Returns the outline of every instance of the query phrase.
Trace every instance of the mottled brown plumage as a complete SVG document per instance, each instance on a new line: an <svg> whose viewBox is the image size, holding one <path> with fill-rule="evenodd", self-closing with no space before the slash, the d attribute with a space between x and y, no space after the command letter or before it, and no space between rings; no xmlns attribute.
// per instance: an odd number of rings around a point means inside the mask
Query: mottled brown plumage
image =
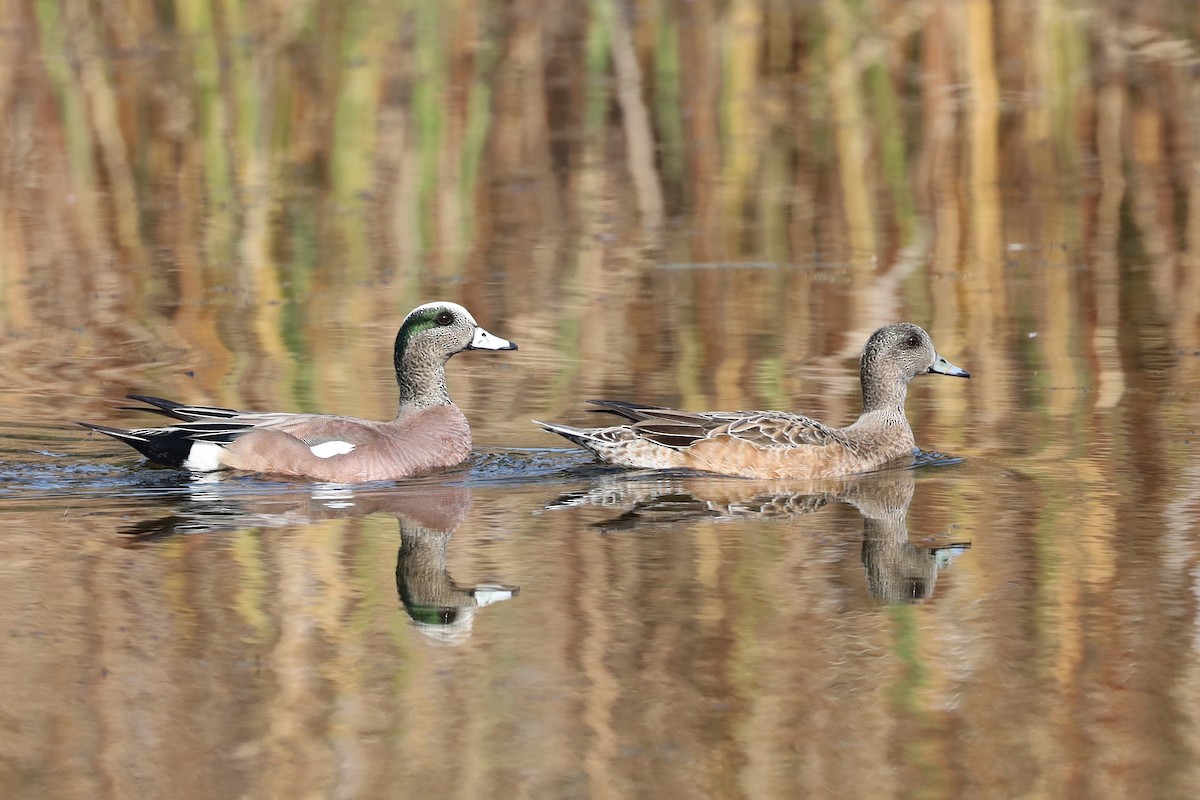
<svg viewBox="0 0 1200 800"><path fill-rule="evenodd" d="M639 468L684 468L737 476L776 479L816 479L864 472L910 459L915 442L903 409L908 383L919 374L935 373L967 378L970 374L937 355L928 333L913 323L899 323L879 328L868 340L860 361L863 407L860 417L848 427L832 428L807 417L779 411L693 412L615 401L594 401L601 409L624 417L630 423L606 428L585 429L535 421L542 429L559 434L594 453L599 460L616 465Z"/></svg>
<svg viewBox="0 0 1200 800"><path fill-rule="evenodd" d="M199 471L230 469L310 478L339 483L398 479L437 471L462 463L471 452L471 432L464 414L449 400L444 369L448 358L467 349L512 350L517 345L484 331L464 307L447 301L422 305L407 315L397 335L393 354L400 397L396 417L385 422L334 415L248 412L232 409L186 405L148 396L129 395L152 410L179 421L160 428L125 430L86 423L82 425L126 442L157 463Z"/></svg>

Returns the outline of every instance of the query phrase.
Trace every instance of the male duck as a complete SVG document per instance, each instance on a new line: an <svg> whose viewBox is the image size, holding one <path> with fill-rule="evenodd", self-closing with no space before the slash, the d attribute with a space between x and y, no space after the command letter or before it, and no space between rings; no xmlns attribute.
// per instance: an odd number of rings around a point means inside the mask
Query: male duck
<svg viewBox="0 0 1200 800"><path fill-rule="evenodd" d="M617 401L592 401L603 410L626 418L631 423L608 428L586 429L533 421L548 432L559 434L592 452L601 461L620 466L642 468L682 468L744 477L778 479L817 479L867 472L911 457L915 441L903 409L908 385L915 376L931 372L968 379L970 374L937 354L928 333L913 323L898 323L879 328L867 340L859 366L864 409L856 422L844 428L832 428L807 417L776 411L690 412Z"/></svg>
<svg viewBox="0 0 1200 800"><path fill-rule="evenodd" d="M466 418L448 395L444 367L450 357L465 350L517 350L516 344L485 331L462 305L441 301L419 306L406 316L395 339L394 362L399 389L399 408L394 420L383 422L331 415L249 411L186 405L154 397L128 395L154 411L182 421L165 427L125 430L87 423L79 423L129 444L155 463L198 471L229 469L303 477L338 483L398 479L454 466L469 457L472 436Z"/></svg>

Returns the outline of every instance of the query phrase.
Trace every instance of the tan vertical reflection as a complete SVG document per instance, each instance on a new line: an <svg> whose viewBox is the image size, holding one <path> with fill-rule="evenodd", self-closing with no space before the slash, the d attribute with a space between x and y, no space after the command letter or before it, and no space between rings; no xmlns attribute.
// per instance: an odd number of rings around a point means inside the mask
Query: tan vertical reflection
<svg viewBox="0 0 1200 800"><path fill-rule="evenodd" d="M606 270L606 252L602 237L605 205L603 199L604 172L590 165L599 161L598 155L586 146L584 153L597 159L586 158L577 180L577 200L582 220L582 232L577 258L579 295L571 305L578 309L579 341L578 357L580 365L604 364L612 360L613 351L609 337L616 333L609 328L604 310L607 300L617 291L612 285L611 276ZM603 371L583 368L580 375L586 393L603 392ZM630 285L625 280L618 285Z"/></svg>
<svg viewBox="0 0 1200 800"><path fill-rule="evenodd" d="M680 13L680 90L682 102L678 112L683 118L687 162L686 168L693 196L689 198L693 211L691 222L695 232L694 260L706 261L718 258L719 249L715 245L723 228L719 203L719 127L716 114L718 106L718 60L711 43L718 40L719 26L712 0L697 0L682 6Z"/></svg>
<svg viewBox="0 0 1200 800"><path fill-rule="evenodd" d="M1178 294L1180 306L1175 316L1174 341L1195 351L1200 349L1200 170L1196 167L1200 159L1200 120L1196 111L1200 108L1200 84L1192 80L1183 91L1188 99L1188 107L1192 113L1184 115L1187 120L1190 146L1187 150L1186 188L1188 215L1186 222L1187 249L1181 253L1182 265L1182 282ZM1192 359L1186 368L1190 370L1200 369L1200 360Z"/></svg>
<svg viewBox="0 0 1200 800"><path fill-rule="evenodd" d="M1056 165L1050 157L1052 151L1049 145L1055 138L1053 110L1054 101L1063 90L1056 62L1058 43L1055 39L1054 17L1058 0L1035 3L1030 12L1031 23L1021 31L1025 36L1027 69L1030 92L1037 100L1022 104L1020 112L1023 119L1025 136L1023 151L1034 174L1042 176L1051 174ZM1002 39L1000 43L1001 58L1011 45ZM1004 17L1002 13L999 27L1003 27Z"/></svg>
<svg viewBox="0 0 1200 800"><path fill-rule="evenodd" d="M420 257L422 242L419 222L420 160L414 144L412 101L414 52L410 42L392 42L382 53L382 98L378 107L375 122L379 145L374 152L373 179L378 195L379 227L386 243L377 256L383 263L385 271L394 271L399 283L413 288L396 302L406 309L425 301L412 292L419 289L416 279L423 272ZM443 186L439 191L452 193L458 186ZM449 144L443 144L443 150L449 150Z"/></svg>
<svg viewBox="0 0 1200 800"><path fill-rule="evenodd" d="M0 203L0 335L10 334L12 330L26 328L32 320L25 288L28 272L26 249L15 204L11 202ZM0 109L4 109L4 133L0 135L0 144L11 149L14 136L28 136L28 123L18 128L15 124L15 105L12 101L17 89L16 80L0 80ZM0 74L14 76L18 74L18 65L23 48L10 43L0 49ZM16 192L8 163L0 162L0 198L9 198ZM0 19L15 21L24 17L13 1L0 0Z"/></svg>
<svg viewBox="0 0 1200 800"><path fill-rule="evenodd" d="M971 349L972 359L974 409L990 422L989 429L997 428L1002 411L1003 373L1000 357L1001 348L986 345L998 341L998 320L1007 320L1002 225L998 186L999 85L996 73L996 54L992 45L995 29L991 0L968 0L963 11L963 30L965 77L969 90L967 117L968 146L970 155L969 178L971 249L964 272L967 276L967 303L971 310L968 320L970 341L979 344ZM944 384L938 399L961 412L967 401L966 393L949 391ZM941 347L961 352L963 342L943 336Z"/></svg>
<svg viewBox="0 0 1200 800"><path fill-rule="evenodd" d="M971 155L970 185L973 204L985 203L986 209L994 213L997 204L996 189L998 175L997 152L999 108L999 86L995 71L995 55L992 42L995 33L991 3L987 0L966 0L963 35L966 76L970 91L970 104L968 110L968 130ZM993 253L994 233L985 228L976 234L977 247L987 254Z"/></svg>
<svg viewBox="0 0 1200 800"><path fill-rule="evenodd" d="M318 662L315 618L321 617L322 591L312 569L311 547L322 548L321 539L336 522L312 524L302 533L307 546L299 546L294 542L277 550L278 570L275 581L279 638L265 661L271 668L278 690L266 715L269 722L261 764L264 795L272 797L303 797L321 795L330 784L333 767L330 751L321 738L313 735L317 715L325 713L327 699L322 692L314 664Z"/></svg>
<svg viewBox="0 0 1200 800"><path fill-rule="evenodd" d="M447 59L445 91L441 101L446 110L442 121L446 129L437 149L436 158L438 180L432 190L436 196L436 237L434 245L439 255L434 261L446 266L453 275L460 272L470 244L467 225L470 214L464 190L464 155L472 144L466 140L474 74L472 69L475 51L478 47L479 9L476 3L458 1L453 6L452 20L446 25L453 30L446 37Z"/></svg>
<svg viewBox="0 0 1200 800"><path fill-rule="evenodd" d="M851 4L841 0L826 0L825 7L829 26L825 44L828 62L831 106L837 153L842 202L852 260L856 263L863 263L877 252L871 182L868 169L870 165L866 117L864 113L861 83L861 65L852 45L858 33Z"/></svg>
<svg viewBox="0 0 1200 800"><path fill-rule="evenodd" d="M34 319L27 290L29 267L26 256L27 251L21 227L21 220L10 205L6 208L0 208L0 312L0 334L5 335L30 327Z"/></svg>
<svg viewBox="0 0 1200 800"><path fill-rule="evenodd" d="M254 198L245 204L244 223L239 244L240 256L251 277L254 300L253 324L261 354L270 363L286 367L293 362L287 354L281 331L282 327L283 294L276 265L271 255L268 220L269 204L268 199L269 193L265 189L266 176L263 161L252 146L243 156L242 184Z"/></svg>
<svg viewBox="0 0 1200 800"><path fill-rule="evenodd" d="M384 218L390 245L390 266L401 281L416 289L422 272L419 252L420 242L418 221L419 207L419 156L413 145L413 138L410 134L410 116L407 108L400 104L381 106L379 120L380 138L388 144L378 150L378 172L390 177L390 186L384 187L387 198ZM422 302L416 296L405 298L405 306L415 306Z"/></svg>
<svg viewBox="0 0 1200 800"><path fill-rule="evenodd" d="M101 45L92 35L93 22L84 3L79 0L67 0L66 17L79 38L78 42L84 54L79 63L81 82L88 99L90 116L112 196L111 210L115 227L114 233L126 260L142 266L144 259L138 229L139 208L127 148L118 120L116 94L106 75L105 66L101 59Z"/></svg>
<svg viewBox="0 0 1200 800"><path fill-rule="evenodd" d="M745 214L748 195L756 189L762 134L762 122L757 103L759 60L762 54L762 11L757 0L735 0L728 10L724 33L726 44L722 98L723 211L728 220L741 220ZM730 248L736 250L735 238L743 234L738 225L729 228Z"/></svg>
<svg viewBox="0 0 1200 800"><path fill-rule="evenodd" d="M922 102L924 126L922 133L923 144L919 167L922 203L932 219L929 280L938 347L947 353L959 352L958 341L943 338L943 332L957 331L959 310L957 277L960 269L961 223L957 190L959 171L956 143L959 134L954 89L958 79L954 67L955 16L947 2L937 2L931 11L922 40ZM974 364L969 364L972 373L979 372Z"/></svg>
<svg viewBox="0 0 1200 800"><path fill-rule="evenodd" d="M655 144L648 111L644 100L642 76L635 52L628 21L622 4L618 2L612 12L612 25L610 35L610 45L617 85L617 97L621 107L626 146L628 168L633 181L644 231L656 231L662 228L664 212L664 200L655 163Z"/></svg>
<svg viewBox="0 0 1200 800"><path fill-rule="evenodd" d="M614 582L608 558L611 548L596 548L595 557L582 559L580 563L583 589L579 608L586 622L586 631L581 632L581 667L591 686L584 700L584 722L591 735L583 764L590 785L589 798L614 798L622 796L617 792L613 773L617 763L617 735L613 728L613 710L619 694L619 685L605 661L609 642L614 638L611 626L615 617L608 613L610 589Z"/></svg>
<svg viewBox="0 0 1200 800"><path fill-rule="evenodd" d="M64 115L46 132L29 131L22 138L29 144L61 135L67 153L46 153L47 158L26 162L25 169L48 172L37 179L47 184L41 202L50 202L49 208L26 209L42 223L25 228L32 237L25 243L32 258L30 300L37 304L40 284L53 285L54 298L65 307L51 311L74 324L89 318L114 326L124 324L126 307L116 301L135 292L115 265L123 258L140 262L137 232L137 210L123 136L118 124L115 94L105 70L105 51L96 34L85 3L69 2L47 13L53 23L43 17L41 34L52 47L44 64ZM86 269L73 268L70 281L55 270L40 270L49 257L74 260L84 257ZM71 167L69 184L54 173L69 163ZM109 192L101 192L96 172L104 171ZM31 107L39 123L50 121ZM110 245L114 242L125 251L114 254ZM63 195L70 195L69 207L62 207ZM0 48L14 49L8 40ZM53 44L64 48L54 53ZM72 69L62 67L69 59ZM93 158L104 166L98 170Z"/></svg>
<svg viewBox="0 0 1200 800"><path fill-rule="evenodd" d="M624 348L614 346L614 338L623 332L611 329L606 309L609 305L627 307L622 298L632 285L630 280L615 280L612 271L617 260L610 257L606 243L610 238L608 217L613 205L606 200L607 172L604 161L604 139L597 124L594 129L589 125L592 135L587 136L582 147L582 157L573 183L575 203L579 211L580 231L577 247L574 295L569 307L578 309L578 357L580 385L571 387L572 392L582 388L585 396L601 392L608 369L588 369L588 365L608 365ZM594 27L588 35L616 37L615 25L625 26L624 36L629 39L628 25L619 7L596 15L588 23ZM610 48L614 60L618 57L616 51L624 47L629 48L628 58L635 58L628 40L623 46L611 41ZM542 327L552 327L552 320L541 321ZM640 82L635 88L640 105ZM631 160L628 167L633 171L637 165ZM641 80L627 75L626 80ZM647 223L643 207L643 225ZM633 174L636 188L638 176ZM618 92L631 90L619 87Z"/></svg>
<svg viewBox="0 0 1200 800"><path fill-rule="evenodd" d="M724 245L726 223L721 205L720 158L720 128L716 113L719 106L719 56L712 43L719 40L721 27L713 0L699 0L682 6L680 16L680 90L684 101L678 112L682 115L686 140L687 172L690 177L692 215L691 260L699 262L721 261L726 257ZM724 357L724 321L720 314L720 270L697 270L680 278L692 300L679 317L682 324L673 331L675 349L682 354L675 362L677 383L681 391L681 402L687 407L697 408L709 406L709 399L697 379L699 362L716 371Z"/></svg>
<svg viewBox="0 0 1200 800"><path fill-rule="evenodd" d="M258 354L266 363L290 373L294 371L294 360L288 357L282 334L283 293L271 241L270 213L274 196L270 149L273 105L259 100L274 95L275 77L271 39L260 48L256 48L248 57L237 55L231 58L232 79L220 85L225 107L232 111L232 127L225 146L230 148L236 197L242 198L242 213L236 246L241 266L249 278L253 306L251 323L258 345ZM272 398L291 395L282 388L290 382L271 369L265 376L281 379L265 391ZM251 22L232 14L226 23L233 35L246 34ZM256 382L262 378L252 372L249 379Z"/></svg>
<svg viewBox="0 0 1200 800"><path fill-rule="evenodd" d="M370 711L363 699L361 667L367 662L363 637L351 634L346 624L356 594L353 579L342 559L346 548L344 541L348 528L392 523L392 518L380 515L374 517L332 521L327 524L310 526L304 533L305 545L312 553L313 574L319 580L318 601L312 615L326 642L332 645L332 654L320 663L322 689L328 689L329 704L334 711L325 729L316 738L327 738L332 756L336 756L337 768L330 777L337 781L326 796L352 798L361 796L363 780L367 767L363 741L358 734L365 726L364 719Z"/></svg>
<svg viewBox="0 0 1200 800"><path fill-rule="evenodd" d="M163 234L164 240L172 242L178 278L178 310L175 320L175 328L181 340L189 343L203 359L196 374L207 394L196 399L221 397L221 385L229 372L233 359L229 349L222 340L218 328L220 321L207 303L209 286L205 273L205 261L198 247L204 226L203 209L203 181L202 146L193 139L180 144L175 186L179 197L184 199L186 207Z"/></svg>
<svg viewBox="0 0 1200 800"><path fill-rule="evenodd" d="M945 2L938 2L931 13L921 43L923 144L919 167L919 174L926 206L933 219L934 239L932 245L932 260L935 273L957 269L960 244L959 208L956 195L957 163L954 147L958 130L954 97L954 85L957 80L953 66L951 13ZM936 307L943 295L935 289L933 293Z"/></svg>
<svg viewBox="0 0 1200 800"><path fill-rule="evenodd" d="M259 636L266 638L272 627L273 621L267 611L267 597L269 585L269 577L264 558L261 536L256 531L242 530L232 536L231 557L239 570L236 592L232 599L232 607L238 614Z"/></svg>
<svg viewBox="0 0 1200 800"><path fill-rule="evenodd" d="M1096 276L1097 311L1094 343L1100 365L1095 405L1102 409L1110 408L1118 402L1125 389L1124 373L1121 367L1118 341L1120 317L1120 280L1118 259L1120 228L1120 211L1126 188L1123 165L1122 130L1125 114L1125 90L1114 74L1100 90L1097 97L1096 146L1102 180L1097 207L1096 233L1090 251L1091 266Z"/></svg>
<svg viewBox="0 0 1200 800"><path fill-rule="evenodd" d="M1153 286L1160 311L1165 318L1173 315L1177 302L1174 274L1175 261L1174 229L1167 222L1171 217L1168 170L1170 165L1165 163L1166 135L1163 108L1141 97L1135 97L1129 112L1129 155L1132 201L1128 206L1141 237L1149 263Z"/></svg>

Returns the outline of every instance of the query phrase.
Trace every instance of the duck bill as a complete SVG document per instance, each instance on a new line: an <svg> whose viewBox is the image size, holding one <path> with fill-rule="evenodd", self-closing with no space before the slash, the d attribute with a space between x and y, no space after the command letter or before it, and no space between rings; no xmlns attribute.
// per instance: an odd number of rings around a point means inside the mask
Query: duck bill
<svg viewBox="0 0 1200 800"><path fill-rule="evenodd" d="M935 373L955 377L969 378L971 377L969 372L951 363L941 356L937 356L935 362L928 370L929 373Z"/></svg>
<svg viewBox="0 0 1200 800"><path fill-rule="evenodd" d="M481 327L477 327L470 343L466 349L499 350L518 350L517 345L510 341L496 336L490 333Z"/></svg>

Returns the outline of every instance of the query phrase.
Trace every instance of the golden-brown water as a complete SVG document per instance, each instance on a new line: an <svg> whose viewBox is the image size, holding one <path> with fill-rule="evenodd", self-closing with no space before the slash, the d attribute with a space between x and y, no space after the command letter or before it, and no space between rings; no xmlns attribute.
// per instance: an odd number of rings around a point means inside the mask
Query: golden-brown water
<svg viewBox="0 0 1200 800"><path fill-rule="evenodd" d="M0 795L7 797L1193 797L1200 773L1200 22L1194 4L1043 2L543 2L208 4L0 0L0 620ZM389 346L404 312L436 297L460 301L518 353L464 353L449 364L450 391L472 421L477 453L463 470L399 485L343 488L236 475L210 481L146 467L133 451L72 426L75 418L133 427L153 420L113 409L128 391L225 406L391 416L395 401ZM697 409L783 408L842 425L858 412L856 355L872 328L903 318L919 323L972 381L918 378L907 403L919 446L954 457L840 484L800 486L611 471L532 427L530 418L586 423L585 399L604 396Z"/></svg>

